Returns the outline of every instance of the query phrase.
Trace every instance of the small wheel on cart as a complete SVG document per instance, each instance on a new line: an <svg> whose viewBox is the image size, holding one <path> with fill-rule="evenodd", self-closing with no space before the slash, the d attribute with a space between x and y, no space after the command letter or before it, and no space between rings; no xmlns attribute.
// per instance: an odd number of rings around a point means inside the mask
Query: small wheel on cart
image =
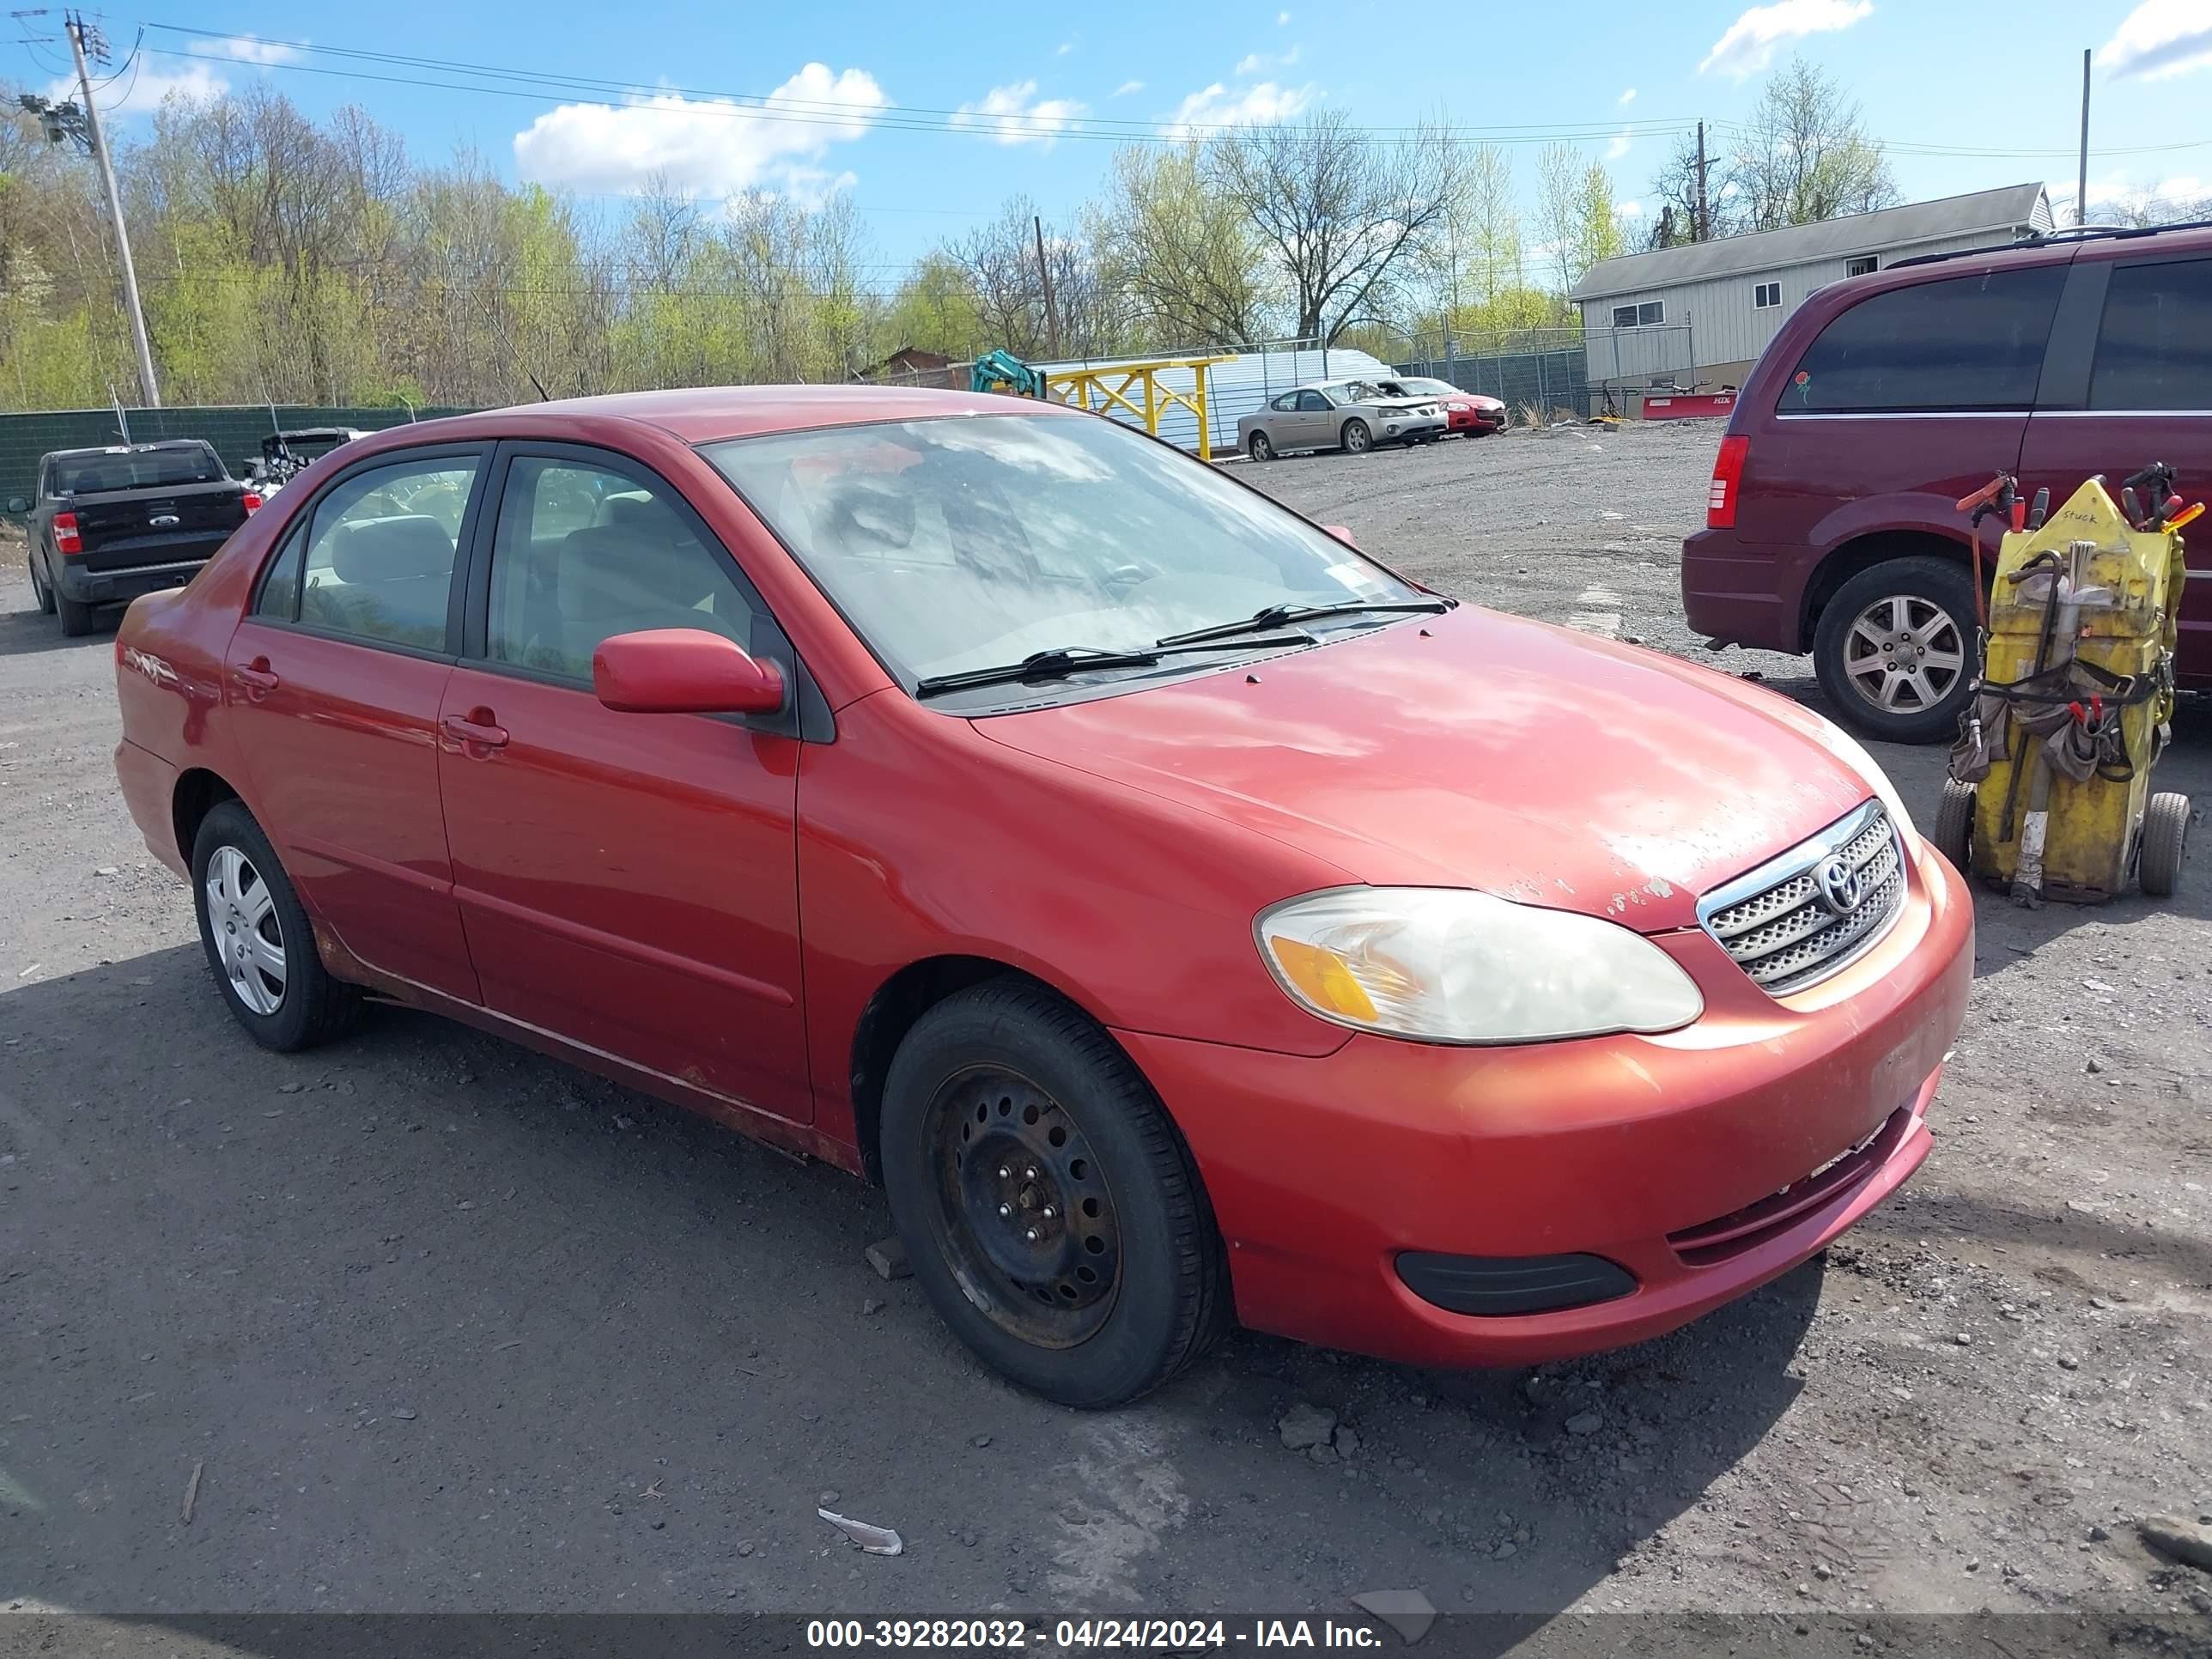
<svg viewBox="0 0 2212 1659"><path fill-rule="evenodd" d="M1937 848L1962 876L1971 875L1970 845L1977 791L1974 785L1946 777L1931 837Z"/></svg>
<svg viewBox="0 0 2212 1659"><path fill-rule="evenodd" d="M2186 835L2191 815L2190 798L2177 793L2162 793L2151 795L2145 811L2139 856L2139 872L2142 890L2148 896L2161 897L2171 896L2177 890L2183 866Z"/></svg>

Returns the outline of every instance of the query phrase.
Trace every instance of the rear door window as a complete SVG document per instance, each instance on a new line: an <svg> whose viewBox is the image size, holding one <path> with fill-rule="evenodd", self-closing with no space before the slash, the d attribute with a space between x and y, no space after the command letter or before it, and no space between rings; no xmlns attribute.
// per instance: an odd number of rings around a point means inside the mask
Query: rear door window
<svg viewBox="0 0 2212 1659"><path fill-rule="evenodd" d="M2027 410L2033 401L2052 319L2065 274L2063 266L2048 265L1928 282L1875 295L1834 318L1808 349L1778 400L1778 412L1871 412L1936 410Z"/></svg>
<svg viewBox="0 0 2212 1659"><path fill-rule="evenodd" d="M2174 410L2212 408L2212 258L2116 266L2111 274L2092 372L2088 407L2102 410Z"/></svg>

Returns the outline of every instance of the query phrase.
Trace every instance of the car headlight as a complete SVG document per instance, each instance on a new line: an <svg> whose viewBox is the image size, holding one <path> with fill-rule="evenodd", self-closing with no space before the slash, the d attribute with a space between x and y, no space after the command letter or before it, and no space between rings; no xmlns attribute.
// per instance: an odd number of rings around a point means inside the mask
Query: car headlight
<svg viewBox="0 0 2212 1659"><path fill-rule="evenodd" d="M1696 984L1669 957L1644 937L1614 923L1574 913L1515 903L1480 892L1455 889L1354 887L1322 891L1279 903L1259 915L1255 930L1263 959L1290 996L1323 1018L1364 1030L1440 1043L1491 1044L1676 1029L1698 1018L1705 1005Z"/></svg>

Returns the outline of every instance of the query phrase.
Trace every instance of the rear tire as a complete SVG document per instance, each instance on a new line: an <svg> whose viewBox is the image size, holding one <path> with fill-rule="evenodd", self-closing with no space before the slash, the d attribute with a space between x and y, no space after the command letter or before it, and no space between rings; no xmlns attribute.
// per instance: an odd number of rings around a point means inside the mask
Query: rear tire
<svg viewBox="0 0 2212 1659"><path fill-rule="evenodd" d="M1972 580L1964 566L1924 555L1887 561L1850 578L1829 600L1818 620L1813 653L1818 679L1843 723L1876 740L1915 744L1934 742L1954 733L1977 676L1975 605Z"/></svg>
<svg viewBox="0 0 2212 1659"><path fill-rule="evenodd" d="M1253 461L1261 463L1270 461L1275 458L1276 452L1267 433L1256 431L1251 434L1248 446L1248 453Z"/></svg>
<svg viewBox="0 0 2212 1659"><path fill-rule="evenodd" d="M2154 793L2147 803L2139 859L2139 874L2143 892L2151 896L2168 897L2177 890L2183 869L2186 836L2191 816L2190 798L2175 793Z"/></svg>
<svg viewBox="0 0 2212 1659"><path fill-rule="evenodd" d="M1121 1405L1157 1388L1202 1354L1225 1323L1227 1273L1210 1208L1191 1158L1157 1096L1115 1043L1085 1015L1039 988L1008 978L968 989L929 1010L904 1037L885 1081L879 1154L887 1197L916 1277L940 1316L978 1357L1021 1386L1066 1406L1092 1410Z"/></svg>
<svg viewBox="0 0 2212 1659"><path fill-rule="evenodd" d="M1971 876L1971 838L1977 792L1976 786L1947 777L1944 781L1931 839L1935 846L1962 876Z"/></svg>
<svg viewBox="0 0 2212 1659"><path fill-rule="evenodd" d="M71 599L65 594L57 591L52 595L54 609L58 613L62 634L68 637L79 637L91 633L97 623L94 607Z"/></svg>
<svg viewBox="0 0 2212 1659"><path fill-rule="evenodd" d="M292 1052L326 1042L350 1028L359 1011L359 992L330 975L319 959L311 924L266 836L241 803L229 799L215 806L202 823L191 850L192 888L204 949L226 1006L256 1042L276 1052Z"/></svg>
<svg viewBox="0 0 2212 1659"><path fill-rule="evenodd" d="M52 615L55 610L54 596L41 579L37 561L34 557L27 561L31 585L40 614Z"/></svg>

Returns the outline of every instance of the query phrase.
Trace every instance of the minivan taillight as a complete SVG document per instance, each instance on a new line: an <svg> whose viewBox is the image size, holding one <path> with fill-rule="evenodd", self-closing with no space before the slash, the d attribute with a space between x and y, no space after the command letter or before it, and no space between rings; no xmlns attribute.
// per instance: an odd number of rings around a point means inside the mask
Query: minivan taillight
<svg viewBox="0 0 2212 1659"><path fill-rule="evenodd" d="M1724 435L1716 461L1710 485L1706 523L1709 529L1728 529L1735 526L1738 502L1739 487L1748 448L1747 435Z"/></svg>
<svg viewBox="0 0 2212 1659"><path fill-rule="evenodd" d="M77 516L72 512L61 512L55 514L52 525L56 550L64 555L76 555L83 551Z"/></svg>

